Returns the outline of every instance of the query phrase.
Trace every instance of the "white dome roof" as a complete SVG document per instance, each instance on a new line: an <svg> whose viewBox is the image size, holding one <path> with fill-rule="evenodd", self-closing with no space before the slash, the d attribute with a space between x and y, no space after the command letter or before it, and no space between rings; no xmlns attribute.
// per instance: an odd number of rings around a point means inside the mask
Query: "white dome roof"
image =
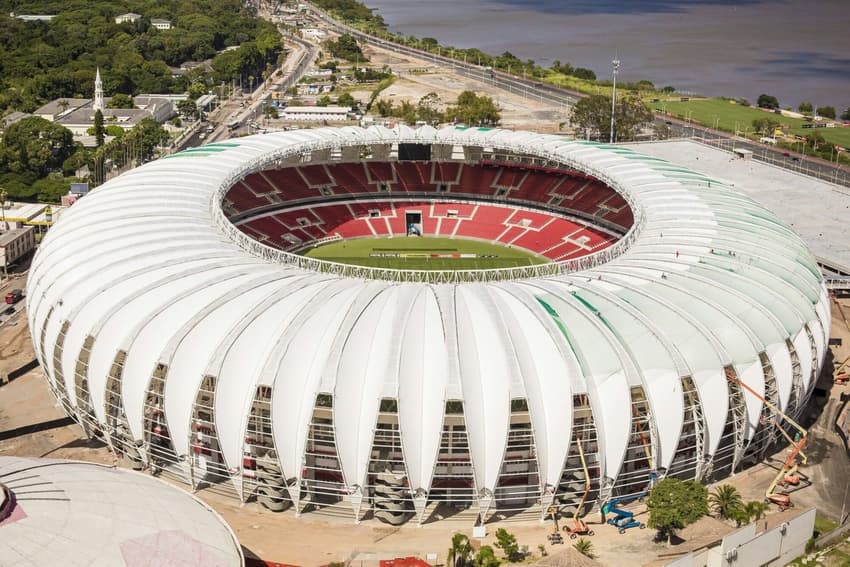
<svg viewBox="0 0 850 567"><path fill-rule="evenodd" d="M683 421L682 377L690 376L698 391L705 428L704 458L710 460L720 441L731 405L725 370L730 368L756 392L765 393L768 371L781 407L796 413L813 384L824 353L829 319L826 294L817 265L801 239L767 210L719 180L625 149L533 133L469 128L419 129L377 127L305 130L242 138L195 148L136 169L106 183L73 206L47 234L33 262L27 291L28 313L36 351L52 383L62 378L70 406L77 406L75 376L87 337L92 337L85 374L95 419L103 424L106 382L117 351L126 351L120 395L133 438L143 440L143 405L154 368L165 364L164 410L177 454L188 454L193 403L203 376L216 376L215 421L221 448L230 470L240 469L248 411L258 385L271 385L275 444L284 476L299 478L316 394L331 393L337 449L346 486L363 485L381 399L395 398L410 489L430 489L446 400L462 400L477 490L494 490L505 450L512 399L526 398L535 437L541 486L557 486L571 440L572 395L588 394L598 431L602 475L614 480L620 471L631 429L630 388L643 387L653 419L653 449L659 470L669 467L679 443ZM350 146L401 142L480 147L543 157L601 179L624 196L635 212L635 224L618 245L575 263L509 271L434 274L346 268L288 255L251 240L228 222L219 204L228 188L248 173L285 162L288 156ZM745 394L748 441L759 424L762 402Z"/></svg>

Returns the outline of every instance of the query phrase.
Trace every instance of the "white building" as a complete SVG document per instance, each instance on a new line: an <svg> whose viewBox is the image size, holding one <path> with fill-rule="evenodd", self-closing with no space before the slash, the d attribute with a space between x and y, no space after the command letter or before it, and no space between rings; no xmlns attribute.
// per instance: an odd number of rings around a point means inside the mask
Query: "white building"
<svg viewBox="0 0 850 567"><path fill-rule="evenodd" d="M35 248L35 231L32 225L20 228L13 229L0 234L0 267L7 268Z"/></svg>
<svg viewBox="0 0 850 567"><path fill-rule="evenodd" d="M151 21L151 25L157 29L163 31L170 30L172 26L171 20L152 18Z"/></svg>
<svg viewBox="0 0 850 567"><path fill-rule="evenodd" d="M533 509L541 515L551 506L586 512L616 495L639 494L655 476L716 481L760 459L777 434L763 398L795 418L805 410L824 361L830 324L829 299L823 277L803 241L771 212L724 182L633 150L537 133L484 128L382 127L309 129L245 137L185 150L112 179L65 213L43 241L29 271L25 302L34 349L54 394L68 413L131 459L160 463L192 485L210 473L227 480L217 485L242 501L255 492L272 511L319 502L345 510L357 521L369 510L388 523L426 519L440 504L468 509L483 520L498 512ZM522 268L456 271L391 270L338 264L287 253L240 229L255 221L276 233L322 225L305 217L275 222L298 202L347 214L377 200L410 201L406 191L387 191L402 166L432 207L492 202L505 171L515 184L542 170L561 177L537 181L521 203L503 195L500 202L518 209L530 203L552 215L569 208L579 188L595 186L581 201L597 204L581 213L600 227L611 204L630 215L610 247L582 257Z"/></svg>
<svg viewBox="0 0 850 567"><path fill-rule="evenodd" d="M9 16L21 20L25 22L49 22L57 16L55 15L48 15L28 14L24 14L16 15L13 11Z"/></svg>
<svg viewBox="0 0 850 567"><path fill-rule="evenodd" d="M344 121L349 119L350 107L328 106L324 107L314 106L296 106L283 108L279 113L279 117L283 120L297 122L303 122Z"/></svg>
<svg viewBox="0 0 850 567"><path fill-rule="evenodd" d="M139 14L129 12L131 13L126 13L115 17L115 24L130 23L136 23L143 17Z"/></svg>
<svg viewBox="0 0 850 567"><path fill-rule="evenodd" d="M303 37L310 39L318 40L322 40L326 38L328 34L323 30L316 28L305 28L301 30L301 32Z"/></svg>

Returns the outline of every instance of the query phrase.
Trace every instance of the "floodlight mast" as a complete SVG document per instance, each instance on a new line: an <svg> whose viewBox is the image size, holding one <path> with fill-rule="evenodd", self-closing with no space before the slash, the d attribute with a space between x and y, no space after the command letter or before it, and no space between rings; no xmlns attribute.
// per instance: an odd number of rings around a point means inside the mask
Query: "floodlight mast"
<svg viewBox="0 0 850 567"><path fill-rule="evenodd" d="M610 134L609 143L613 144L614 140L615 116L616 87L616 78L620 64L620 60L615 56L615 60L612 60L613 72L612 106L610 130Z"/></svg>

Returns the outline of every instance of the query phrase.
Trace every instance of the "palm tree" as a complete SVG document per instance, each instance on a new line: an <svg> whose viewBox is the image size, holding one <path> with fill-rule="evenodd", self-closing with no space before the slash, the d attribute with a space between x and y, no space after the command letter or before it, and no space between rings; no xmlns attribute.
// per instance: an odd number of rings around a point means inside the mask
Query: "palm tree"
<svg viewBox="0 0 850 567"><path fill-rule="evenodd" d="M469 560L472 554L472 547L467 536L461 533L455 533L452 538L452 545L447 554L447 565L454 567L464 567Z"/></svg>
<svg viewBox="0 0 850 567"><path fill-rule="evenodd" d="M579 538L577 542L573 544L573 547L580 553L592 559L594 558L593 545L591 541L583 537Z"/></svg>
<svg viewBox="0 0 850 567"><path fill-rule="evenodd" d="M762 518L765 514L768 509L768 504L764 502L760 501L751 501L746 503L745 507L745 511L750 521L756 521Z"/></svg>
<svg viewBox="0 0 850 567"><path fill-rule="evenodd" d="M716 513L723 519L728 519L732 518L736 510L740 510L743 506L743 500L735 487L729 484L724 484L719 487L708 497L709 503Z"/></svg>

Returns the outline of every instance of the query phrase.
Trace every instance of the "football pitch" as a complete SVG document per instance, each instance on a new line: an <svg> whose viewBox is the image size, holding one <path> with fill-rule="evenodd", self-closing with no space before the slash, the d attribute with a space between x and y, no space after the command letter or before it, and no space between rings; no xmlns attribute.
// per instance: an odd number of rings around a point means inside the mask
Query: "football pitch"
<svg viewBox="0 0 850 567"><path fill-rule="evenodd" d="M486 242L456 238L395 236L391 237L367 238L339 241L316 247L304 253L305 256L334 262L380 268L426 270L453 270L507 268L545 263L549 260L523 250Z"/></svg>

